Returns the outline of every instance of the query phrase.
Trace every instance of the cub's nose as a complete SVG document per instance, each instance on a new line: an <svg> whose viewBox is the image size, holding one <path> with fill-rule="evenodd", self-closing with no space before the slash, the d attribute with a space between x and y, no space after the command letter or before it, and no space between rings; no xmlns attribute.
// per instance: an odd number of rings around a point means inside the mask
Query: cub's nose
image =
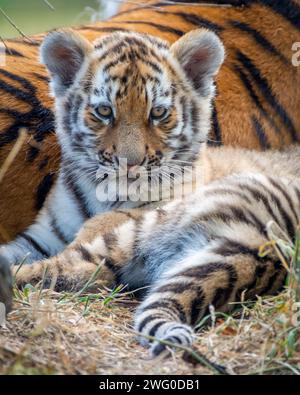
<svg viewBox="0 0 300 395"><path fill-rule="evenodd" d="M116 161L119 165L119 166L123 168L127 168L128 171L143 165L145 163L146 159L146 157L142 158L144 159L132 160L127 159L129 158L116 157Z"/></svg>
<svg viewBox="0 0 300 395"><path fill-rule="evenodd" d="M138 166L142 166L145 162L146 158L145 158L139 163L134 163L132 164L127 162L127 168L128 172L130 170L135 170L133 169L140 167Z"/></svg>

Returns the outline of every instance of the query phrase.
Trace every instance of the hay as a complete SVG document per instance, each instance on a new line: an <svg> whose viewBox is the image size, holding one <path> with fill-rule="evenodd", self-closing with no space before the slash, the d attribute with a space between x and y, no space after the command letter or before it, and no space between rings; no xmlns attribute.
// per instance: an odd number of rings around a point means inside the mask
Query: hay
<svg viewBox="0 0 300 395"><path fill-rule="evenodd" d="M103 290L93 295L81 295L77 298L70 294L62 294L49 290L41 291L29 286L22 291L15 289L15 302L14 309L9 315L5 327L0 328L0 374L171 374L212 374L213 370L199 364L192 353L202 353L212 362L225 367L229 374L258 374L277 373L300 374L300 353L299 332L300 322L297 327L292 323L293 319L290 290L271 298L260 299L253 305L247 303L233 316L218 316L212 311L212 320L214 324L207 327L198 334L194 350L190 352L173 351L168 359L151 360L147 349L140 346L132 327L132 318L137 302L128 294L124 295Z"/></svg>

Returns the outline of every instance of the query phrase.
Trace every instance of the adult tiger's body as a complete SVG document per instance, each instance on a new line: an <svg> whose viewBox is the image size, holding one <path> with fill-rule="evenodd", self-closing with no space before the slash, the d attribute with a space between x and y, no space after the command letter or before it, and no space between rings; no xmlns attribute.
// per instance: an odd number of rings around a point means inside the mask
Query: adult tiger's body
<svg viewBox="0 0 300 395"><path fill-rule="evenodd" d="M190 5L195 1L174 5L164 2L151 1L142 8L131 3L124 5L120 13L109 21L79 28L78 31L90 40L117 30L130 30L149 33L169 41L173 42L186 32L199 27L204 27L214 31L220 36L227 50L227 57L217 82L218 95L215 107L212 132L210 138L212 144L230 144L254 149L278 148L298 141L300 137L300 114L299 110L300 96L300 68L293 67L291 60L293 53L291 49L294 42L299 41L300 15L300 0L271 1L267 0L213 0L206 3L231 4L230 8ZM54 118L51 110L52 102L48 95L48 81L45 70L38 62L38 47L44 35L32 37L32 41L20 40L7 40L7 50L6 65L0 69L0 166L8 155L18 135L19 128L25 126L29 131L29 138L0 185L0 242L10 240L33 221L54 181L60 159L59 149L54 133Z"/></svg>

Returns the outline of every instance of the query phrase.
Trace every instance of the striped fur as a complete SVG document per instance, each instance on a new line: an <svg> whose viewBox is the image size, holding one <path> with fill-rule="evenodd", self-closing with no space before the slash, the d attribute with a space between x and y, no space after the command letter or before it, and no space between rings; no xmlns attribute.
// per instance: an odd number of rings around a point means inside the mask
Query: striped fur
<svg viewBox="0 0 300 395"><path fill-rule="evenodd" d="M199 6L199 1L178 1L176 6L163 1L140 1L142 7L125 2L120 13L111 20L80 28L80 32L92 42L96 37L118 31L127 31L146 32L172 43L185 33L196 28L203 27L216 32L225 44L227 51L227 58L217 81L218 94L213 115L213 127L208 141L213 145L228 144L255 149L280 148L299 140L300 121L299 102L300 68L293 67L291 60L293 43L299 41L300 0L208 0L207 2L232 4L231 8ZM6 66L0 68L0 166L8 155L18 135L19 128L24 126L29 129L29 138L0 185L0 223L5 232L0 232L0 242L9 241L31 224L44 202L56 179L60 161L59 149L54 131L54 119L52 111L52 101L48 94L48 78L43 67L38 62L38 48L44 36L43 35L32 37L32 41L24 40L7 40L7 53Z"/></svg>
<svg viewBox="0 0 300 395"><path fill-rule="evenodd" d="M182 345L191 345L194 338L194 328L212 305L219 311L229 311L231 302L239 301L242 295L248 299L261 295L277 292L283 285L287 272L273 252L261 258L258 249L268 241L267 223L273 222L275 230L279 228L293 241L300 219L300 147L295 147L284 152L271 152L261 153L224 147L220 148L208 148L202 154L196 168L199 173L206 172L202 186L183 200L175 200L155 210L134 209L130 210L119 210L95 217L87 222L73 243L62 254L48 260L21 267L16 279L19 285L41 281L47 267L46 285L52 284L57 290L66 289L73 290L80 289L100 266L99 275L92 288L122 284L127 284L127 289L145 289L138 294L143 300L135 315L135 328L141 335L141 343L150 344L153 357L166 350L161 340Z"/></svg>
<svg viewBox="0 0 300 395"><path fill-rule="evenodd" d="M200 29L187 34L171 46L166 42L152 36L133 33L114 33L91 44L79 34L71 30L63 30L49 33L41 48L41 59L48 69L51 77L51 89L55 99L57 133L61 148L61 165L57 180L35 222L12 242L0 248L0 253L13 265L24 260L28 263L55 255L71 242L85 221L97 214L120 208L131 208L151 203L151 196L147 197L150 189L157 202L168 199L170 183L163 183L171 179L175 189L181 182L181 169L193 165L206 141L209 130L211 114L211 102L215 92L213 79L224 60L224 46L215 34L204 29ZM135 187L134 171L144 175L140 182L140 194L130 195L130 187ZM115 196L111 195L117 180L123 183ZM108 118L100 113L103 107L111 112ZM162 112L161 116L155 116L156 112Z"/></svg>

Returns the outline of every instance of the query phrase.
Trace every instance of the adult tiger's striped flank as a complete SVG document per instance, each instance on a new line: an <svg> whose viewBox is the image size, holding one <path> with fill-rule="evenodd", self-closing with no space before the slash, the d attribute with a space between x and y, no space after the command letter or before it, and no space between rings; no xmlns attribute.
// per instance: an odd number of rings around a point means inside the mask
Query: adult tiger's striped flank
<svg viewBox="0 0 300 395"><path fill-rule="evenodd" d="M299 105L300 68L293 67L291 60L293 43L299 41L300 0L264 0L213 0L206 3L229 4L233 7L206 7L178 1L176 5L161 1L144 2L143 8L130 3L124 5L119 14L110 20L79 28L79 32L92 41L97 37L119 31L125 32L132 31L151 34L172 43L181 37L184 33L196 28L203 27L217 33L224 43L227 50L227 58L216 82L218 95L214 107L211 133L209 142L216 145L223 144L257 149L278 148L299 141L300 120ZM43 67L38 63L38 48L44 35L32 37L32 41L22 40L7 40L6 65L0 68L0 166L4 161L18 136L19 128L26 127L29 131L28 140L6 175L0 186L0 221L2 231L0 237L1 242L10 240L32 223L38 211L42 206L55 181L60 161L60 151L54 132L54 119L52 111L52 101L48 95L48 77Z"/></svg>

